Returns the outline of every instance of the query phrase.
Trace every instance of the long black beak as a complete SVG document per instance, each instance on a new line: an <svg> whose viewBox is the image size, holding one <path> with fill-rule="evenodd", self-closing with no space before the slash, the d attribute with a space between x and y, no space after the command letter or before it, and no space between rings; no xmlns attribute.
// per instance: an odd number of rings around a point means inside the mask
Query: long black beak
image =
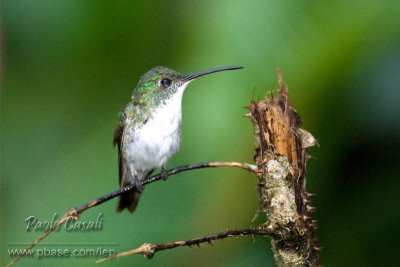
<svg viewBox="0 0 400 267"><path fill-rule="evenodd" d="M190 81L199 77L209 74L222 71L231 70L241 69L244 67L240 66L224 66L226 67L221 67L208 69L192 73L183 78L184 83L185 82Z"/></svg>

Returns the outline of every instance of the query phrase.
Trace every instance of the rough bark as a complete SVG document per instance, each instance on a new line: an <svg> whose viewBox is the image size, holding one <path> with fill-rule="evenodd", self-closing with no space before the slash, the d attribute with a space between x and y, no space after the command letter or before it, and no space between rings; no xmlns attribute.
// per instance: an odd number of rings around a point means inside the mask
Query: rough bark
<svg viewBox="0 0 400 267"><path fill-rule="evenodd" d="M319 266L319 256L315 231L316 227L316 221L311 219L310 213L316 210L310 205L308 198L311 194L306 192L306 163L309 157L306 148L317 145L317 142L311 134L301 128L301 118L291 105L288 93L288 89L284 82L281 72L278 71L280 90L276 96L271 96L260 102L252 102L249 106L250 112L248 116L253 121L256 150L255 161L258 167L260 206L260 212L266 214L266 222L262 226L270 232L272 247L277 266Z"/></svg>

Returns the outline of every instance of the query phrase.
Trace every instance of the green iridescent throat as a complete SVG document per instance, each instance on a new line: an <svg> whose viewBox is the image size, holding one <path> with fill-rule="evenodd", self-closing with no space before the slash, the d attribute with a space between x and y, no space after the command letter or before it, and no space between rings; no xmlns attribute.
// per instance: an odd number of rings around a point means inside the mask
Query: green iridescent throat
<svg viewBox="0 0 400 267"><path fill-rule="evenodd" d="M124 126L127 120L130 126L137 126L141 127L148 119L150 119L154 111L159 107L163 105L175 94L179 87L183 85L182 79L186 76L182 74L165 67L155 67L143 75L134 90L130 101L123 112L120 113L120 124ZM171 85L166 88L163 87L160 81L164 79L168 79L172 81Z"/></svg>

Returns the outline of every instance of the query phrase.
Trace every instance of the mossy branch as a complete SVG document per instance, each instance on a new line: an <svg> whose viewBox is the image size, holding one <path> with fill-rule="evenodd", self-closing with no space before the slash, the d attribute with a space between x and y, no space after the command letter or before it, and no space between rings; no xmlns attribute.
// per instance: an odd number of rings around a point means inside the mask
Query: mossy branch
<svg viewBox="0 0 400 267"><path fill-rule="evenodd" d="M311 219L311 213L316 209L310 206L309 193L306 192L306 163L309 157L306 148L318 145L314 137L301 127L301 119L297 112L291 105L288 93L288 89L284 82L282 74L278 69L278 76L280 87L279 94L266 99L257 103L253 102L249 105L250 113L246 115L252 120L254 128L254 134L256 141L256 151L255 160L259 170L259 178L260 210L267 216L263 227L271 232L271 241L277 266L319 266L319 258L316 234L316 221Z"/></svg>

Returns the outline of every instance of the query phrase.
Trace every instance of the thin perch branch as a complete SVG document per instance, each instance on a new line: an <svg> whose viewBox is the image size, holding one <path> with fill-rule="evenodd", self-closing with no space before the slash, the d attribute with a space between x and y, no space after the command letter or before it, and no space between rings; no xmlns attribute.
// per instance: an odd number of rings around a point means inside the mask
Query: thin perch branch
<svg viewBox="0 0 400 267"><path fill-rule="evenodd" d="M201 163L195 163L182 166L176 167L167 171L168 176L170 176L182 172L196 169L214 167L235 167L244 169L253 172L257 172L257 166L251 164L235 162L203 162ZM135 186L132 184L121 188L115 191L105 195L93 201L87 203L81 206L73 208L75 212L74 216L79 216L81 213L90 208L101 204L107 201L120 195L130 191L135 190ZM162 179L161 174L157 174L146 179L141 182L143 186L154 182Z"/></svg>
<svg viewBox="0 0 400 267"><path fill-rule="evenodd" d="M128 185L117 190L100 197L83 205L75 207L68 209L67 213L63 216L59 222L49 229L36 239L19 255L12 260L7 266L11 266L27 254L28 251L30 250L58 228L69 220L77 220L82 213L91 208L102 204L120 195L130 191L135 190L134 185ZM257 172L257 166L252 164L236 162L203 162L199 163L195 163L177 167L171 169L166 172L170 176L182 172L197 169L203 168L218 167L235 167L243 169L252 172ZM161 174L157 174L150 177L142 181L143 186L154 182L162 179Z"/></svg>
<svg viewBox="0 0 400 267"><path fill-rule="evenodd" d="M266 229L257 229L251 228L249 229L233 230L229 230L206 236L183 241L170 242L166 243L154 244L146 243L135 249L123 252L116 255L98 260L96 263L100 263L111 260L126 256L137 254L141 254L150 259L154 256L156 252L164 250L171 249L178 247L195 245L200 246L201 243L209 243L211 246L215 240L224 239L230 237L236 237L250 235L268 235L271 233Z"/></svg>

